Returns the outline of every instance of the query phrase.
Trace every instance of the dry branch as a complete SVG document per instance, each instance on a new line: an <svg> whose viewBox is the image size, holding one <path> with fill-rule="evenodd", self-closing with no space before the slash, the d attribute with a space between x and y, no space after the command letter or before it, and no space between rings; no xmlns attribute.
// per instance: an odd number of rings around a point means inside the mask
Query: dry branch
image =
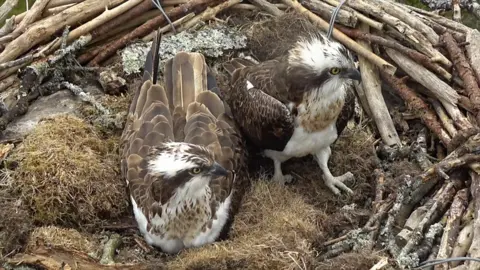
<svg viewBox="0 0 480 270"><path fill-rule="evenodd" d="M385 47L394 49L406 55L417 62L440 75L449 81L452 79L452 75L447 71L437 64L432 62L427 56L417 51L404 46L394 40L389 40L377 35L376 35L355 29L345 28L347 27L336 26L339 30L352 38L368 41Z"/></svg>
<svg viewBox="0 0 480 270"><path fill-rule="evenodd" d="M456 105L458 101L459 96L457 92L445 82L441 80L431 72L408 57L394 50L386 48L386 51L389 57L405 71L411 77L430 91L442 104L456 125L461 129L467 129L471 128L471 125L467 118L462 114Z"/></svg>
<svg viewBox="0 0 480 270"><path fill-rule="evenodd" d="M18 0L6 0L0 8L0 21L3 21L13 8L18 4Z"/></svg>
<svg viewBox="0 0 480 270"><path fill-rule="evenodd" d="M463 214L468 205L468 190L465 188L457 192L451 206L448 218L442 237L438 253L436 259L449 258L453 250L458 234L460 231L460 222L463 216ZM440 265L434 269L446 269L445 265Z"/></svg>
<svg viewBox="0 0 480 270"><path fill-rule="evenodd" d="M480 198L480 175L473 171L469 170L469 172L471 179L470 191L474 200L474 212L473 235L473 240L470 247L469 252L468 250L469 257L478 258L480 257ZM468 269L471 270L480 268L480 263L471 261L469 265Z"/></svg>
<svg viewBox="0 0 480 270"><path fill-rule="evenodd" d="M451 34L448 32L442 35L442 40L445 44L445 46L454 63L457 70L465 85L465 89L472 104L475 111L477 123L480 123L480 89L477 82L472 69L465 56L462 50L461 50Z"/></svg>
<svg viewBox="0 0 480 270"><path fill-rule="evenodd" d="M306 1L302 1L302 4L307 8L324 19L328 20L330 21L333 11L335 7L332 6L319 0L308 0ZM338 13L335 19L335 22L349 27L356 27L358 22L357 17L353 13L343 9L341 9Z"/></svg>
<svg viewBox="0 0 480 270"><path fill-rule="evenodd" d="M23 33L27 27L28 27L39 18L40 18L45 8L50 0L37 0L39 1L35 1L31 9L28 11L23 19L16 28L9 36L9 39L12 40L14 39Z"/></svg>
<svg viewBox="0 0 480 270"><path fill-rule="evenodd" d="M279 9L273 4L265 0L250 0L250 2L262 8L262 9L275 16L279 16L283 14L284 12Z"/></svg>
<svg viewBox="0 0 480 270"><path fill-rule="evenodd" d="M94 29L101 25L103 25L107 22L112 20L112 19L116 18L127 11L130 10L144 0L130 0L110 10L108 9L104 11L101 15L75 29L69 33L67 38L67 42L71 42L71 41L89 33ZM58 40L51 48L52 51L60 47L61 40Z"/></svg>
<svg viewBox="0 0 480 270"><path fill-rule="evenodd" d="M384 10L375 3L366 2L369 0L351 0L346 2L347 5L363 12L371 15L386 23L405 36L411 45L421 52L433 59L431 60L437 61L449 67L451 66L451 62L447 58L437 51L423 34L414 29L410 26L404 22L397 18L383 11Z"/></svg>
<svg viewBox="0 0 480 270"><path fill-rule="evenodd" d="M148 42L152 40L158 32L162 33L162 34L167 32L171 30L171 26L170 25L166 25L158 30L153 32L146 36L142 38L143 41ZM178 28L178 26L182 25L182 24L195 18L195 14L194 13L190 13L185 16L171 23L179 30L182 30L182 28Z"/></svg>
<svg viewBox="0 0 480 270"><path fill-rule="evenodd" d="M217 14L241 2L243 0L228 0L223 3L213 7L207 7L207 9L200 14L189 20L188 20L179 27L178 31L185 31L193 27L199 23L207 20L214 19ZM179 21L182 19L180 17ZM183 17L184 18L188 16Z"/></svg>
<svg viewBox="0 0 480 270"><path fill-rule="evenodd" d="M130 41L135 39L146 35L167 22L163 15L157 17L148 21L127 35L126 35L119 39L114 41L106 46L95 58L89 62L88 66L98 66L102 62L112 55L118 50L126 46ZM166 11L167 16L172 20L176 20L182 17L191 12L197 13L202 11L202 10L206 9L206 5L209 5L217 1L215 0L194 0L172 9L173 10Z"/></svg>
<svg viewBox="0 0 480 270"><path fill-rule="evenodd" d="M400 146L401 142L399 138L382 94L381 89L381 82L377 68L361 55L359 58L359 65L361 73L363 87L369 107L375 109L371 111L374 120L381 136L385 144L389 146L396 145ZM367 50L371 51L370 45L364 41L356 41ZM359 28L367 33L369 30L369 26L365 24L361 24Z"/></svg>
<svg viewBox="0 0 480 270"><path fill-rule="evenodd" d="M395 67L380 57L367 50L338 30L334 28L332 34L334 38L359 55L364 57L377 66L389 74L394 74L397 68ZM282 2L295 9L297 12L306 16L315 24L319 26L323 31L327 31L329 27L329 23L325 21L304 7L296 0L282 0Z"/></svg>
<svg viewBox="0 0 480 270"><path fill-rule="evenodd" d="M428 128L440 139L445 146L449 143L451 139L447 132L443 128L439 122L436 115L422 99L411 89L407 86L399 79L392 75L388 74L384 72L380 72L385 81L391 86L420 117Z"/></svg>
<svg viewBox="0 0 480 270"><path fill-rule="evenodd" d="M354 14L358 19L360 21L364 23L377 30L382 30L384 26L384 24L380 22L376 21L353 9L347 6L343 5L342 9L350 12ZM322 0L326 3L330 4L330 5L335 7L339 6L340 3L336 0Z"/></svg>
<svg viewBox="0 0 480 270"><path fill-rule="evenodd" d="M468 43L466 46L466 54L470 64L476 76L478 84L480 85L480 32L477 30L470 30L466 35L466 42Z"/></svg>
<svg viewBox="0 0 480 270"><path fill-rule="evenodd" d="M88 0L66 10L59 14L53 16L36 24L29 28L21 35L13 41L8 44L5 49L0 55L0 63L4 63L10 61L23 54L36 45L50 38L55 33L66 26L75 24L91 16L98 14L107 7L110 8L123 2L123 0L110 0L108 5L106 6L98 4L98 0Z"/></svg>

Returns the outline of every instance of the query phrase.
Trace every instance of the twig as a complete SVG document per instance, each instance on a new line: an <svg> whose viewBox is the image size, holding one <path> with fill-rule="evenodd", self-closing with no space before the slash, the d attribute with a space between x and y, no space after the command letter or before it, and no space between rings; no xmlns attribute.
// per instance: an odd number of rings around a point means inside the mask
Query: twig
<svg viewBox="0 0 480 270"><path fill-rule="evenodd" d="M447 180L450 179L446 172L459 167L472 163L480 161L480 155L474 154L466 154L462 156L457 158L447 158L436 164L421 175L424 180L425 181L437 175Z"/></svg>
<svg viewBox="0 0 480 270"><path fill-rule="evenodd" d="M397 68L387 62L383 59L364 48L344 34L337 29L333 29L333 37L337 40L356 53L361 56L364 57L377 66L382 70L389 74L394 74ZM282 0L282 2L295 9L297 12L306 16L313 22L320 27L323 31L327 31L329 27L329 23L325 21L310 11L305 8L296 0Z"/></svg>
<svg viewBox="0 0 480 270"><path fill-rule="evenodd" d="M445 146L449 143L451 139L447 132L443 128L439 122L436 115L424 101L420 98L417 95L414 91L407 86L399 79L391 75L384 72L380 72L381 75L385 80L406 102L414 111L418 113L425 124L442 142Z"/></svg>
<svg viewBox="0 0 480 270"><path fill-rule="evenodd" d="M142 25L135 29L135 30L119 39L114 41L101 50L99 54L95 56L95 58L89 62L88 66L99 66L99 64L115 53L118 50L122 48L127 45L130 41L135 39L146 35L167 22L163 15L162 15L148 21ZM215 0L194 0L179 6L167 11L167 16L174 20L175 20L191 12L198 12L205 9L205 5L212 4Z"/></svg>
<svg viewBox="0 0 480 270"><path fill-rule="evenodd" d="M80 87L75 85L68 82L64 82L60 85L68 89L77 96L79 96L82 100L91 104L99 111L104 115L109 115L110 111L101 104L92 96L88 93L84 92Z"/></svg>

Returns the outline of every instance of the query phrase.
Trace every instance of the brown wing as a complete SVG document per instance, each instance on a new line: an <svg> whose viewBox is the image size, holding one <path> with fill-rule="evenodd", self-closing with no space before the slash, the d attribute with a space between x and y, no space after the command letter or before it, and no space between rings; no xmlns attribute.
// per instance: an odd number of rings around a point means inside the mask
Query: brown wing
<svg viewBox="0 0 480 270"><path fill-rule="evenodd" d="M186 142L206 146L214 152L216 160L227 169L236 170L243 164L242 140L238 136L238 132L226 116L223 102L212 92L207 90L207 68L203 55L196 53L179 53L165 64L165 88L152 82L157 76L159 37L152 44L152 48L146 59L144 74L144 82L135 95L130 108L126 126L122 135L122 172L129 184L130 192L137 204L147 212L147 219L156 213L161 214L161 208L170 198L178 184L165 181L149 172L147 168L147 155L159 146L168 141ZM234 177L233 173L227 177L216 179L211 183L212 192L215 197L214 201L223 201L231 192ZM216 207L219 202L215 202L211 207Z"/></svg>
<svg viewBox="0 0 480 270"><path fill-rule="evenodd" d="M151 188L152 184L156 178L148 170L147 156L151 152L153 148L165 142L174 140L172 115L168 105L168 100L164 88L156 83L158 72L158 51L160 43L160 35L152 42L152 48L148 54L145 64L143 82L137 91L131 103L127 120L122 137L122 154L121 165L122 173L128 184L130 194L141 208L146 209L151 209L147 217L161 211L161 206L155 202L160 202L165 199L153 194Z"/></svg>
<svg viewBox="0 0 480 270"><path fill-rule="evenodd" d="M224 64L224 68L232 75L230 89L223 94L225 101L229 104L233 116L245 135L249 139L255 144L263 148L282 151L293 134L294 126L294 117L286 105L284 104L293 98L287 93L284 78L276 82L271 76L281 76L275 75L274 66L280 63L278 59L262 63L263 67L258 69L259 65L253 66L246 59L235 59ZM249 90L247 86L247 79L254 87Z"/></svg>

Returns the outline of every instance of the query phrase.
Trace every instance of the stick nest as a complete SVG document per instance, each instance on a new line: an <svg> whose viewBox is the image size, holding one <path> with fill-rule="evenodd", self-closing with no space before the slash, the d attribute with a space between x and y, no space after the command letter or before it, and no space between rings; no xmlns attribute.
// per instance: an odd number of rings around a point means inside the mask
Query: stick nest
<svg viewBox="0 0 480 270"><path fill-rule="evenodd" d="M23 200L33 213L34 222L43 225L95 225L103 219L109 219L119 217L127 211L128 205L128 199L124 183L119 176L117 148L118 140L100 138L92 127L79 118L71 116L63 116L43 121L12 154L11 158L19 162L19 167L13 174L16 189L20 193Z"/></svg>

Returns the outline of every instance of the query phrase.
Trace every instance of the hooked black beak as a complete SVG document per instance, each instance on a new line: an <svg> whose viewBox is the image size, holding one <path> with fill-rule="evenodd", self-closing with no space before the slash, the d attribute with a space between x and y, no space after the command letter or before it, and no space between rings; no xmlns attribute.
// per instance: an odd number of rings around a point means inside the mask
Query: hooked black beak
<svg viewBox="0 0 480 270"><path fill-rule="evenodd" d="M228 171L219 164L216 161L210 171L210 174L217 176L226 176L228 175Z"/></svg>
<svg viewBox="0 0 480 270"><path fill-rule="evenodd" d="M354 80L361 82L361 75L359 71L357 69L353 68L348 68L344 73L342 77Z"/></svg>

